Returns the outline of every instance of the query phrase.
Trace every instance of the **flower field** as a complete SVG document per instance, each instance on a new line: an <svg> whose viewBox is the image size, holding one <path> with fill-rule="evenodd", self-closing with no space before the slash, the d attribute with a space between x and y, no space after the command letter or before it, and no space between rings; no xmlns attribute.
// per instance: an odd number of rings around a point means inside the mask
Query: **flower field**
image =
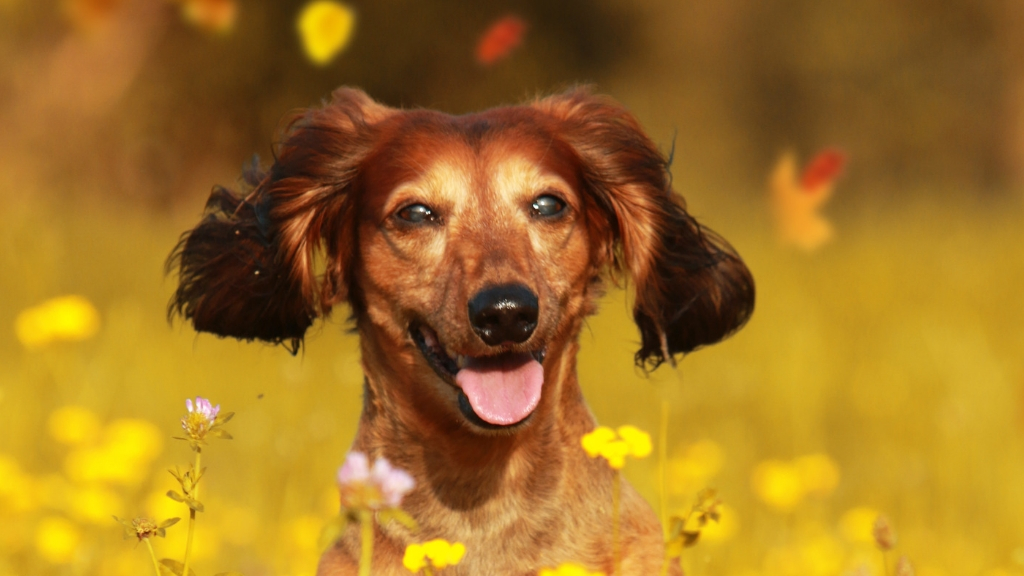
<svg viewBox="0 0 1024 576"><path fill-rule="evenodd" d="M1024 574L1024 399L1024 309L1015 302L1024 278L1021 207L1009 202L999 210L965 201L938 206L909 201L883 214L837 221L838 237L826 248L809 255L777 245L763 212L742 209L709 218L748 260L759 286L758 306L751 324L727 342L690 355L674 370L666 365L647 378L631 365L636 337L622 292L612 291L582 337L581 381L598 420L610 426L631 425L652 433L652 454L628 461L622 472L666 518L686 514L703 488L716 488L720 515L681 556L688 575L885 575L904 554L921 575ZM313 575L321 532L339 510L336 473L346 455L360 406L361 377L355 339L338 319L308 337L306 349L295 358L280 348L221 340L166 321L165 308L174 280L163 276L163 260L188 221L92 205L75 209L26 201L0 211L0 327L0 574L141 574L154 570L145 548L123 538L119 519L188 517L186 505L165 495L181 486L167 470L190 463L189 441L180 440L186 399L201 395L235 413L228 440L215 440L203 449L203 511L197 515L192 556L196 573ZM152 541L158 556L181 558L188 528L183 520ZM879 513L889 518L898 540L884 556L871 534ZM15 330L27 310L38 325L60 324L48 337ZM48 297L76 295L48 306Z"/></svg>
<svg viewBox="0 0 1024 576"><path fill-rule="evenodd" d="M410 483L400 470L349 452L362 404L361 360L342 305L309 332L301 352L198 334L166 314L177 280L164 266L181 233L197 225L211 185L231 185L253 152L272 162L274 131L291 110L315 105L339 86L359 86L386 106L432 108L458 114L521 101L588 83L626 106L671 161L672 182L693 216L733 244L754 274L758 299L750 323L732 337L646 375L633 364L640 337L631 317L629 285L611 288L581 334L580 381L599 426L578 448L605 460L649 501L664 523L668 556L694 576L1024 576L1024 5L1019 0L908 2L520 0L499 3L308 0L0 0L0 353L0 576L117 576L194 571L196 575L313 576L323 547L347 523L383 517L405 522L399 501ZM409 572L451 574L477 552L462 543L431 539L405 551ZM585 568L566 563L541 574L590 576Z"/></svg>

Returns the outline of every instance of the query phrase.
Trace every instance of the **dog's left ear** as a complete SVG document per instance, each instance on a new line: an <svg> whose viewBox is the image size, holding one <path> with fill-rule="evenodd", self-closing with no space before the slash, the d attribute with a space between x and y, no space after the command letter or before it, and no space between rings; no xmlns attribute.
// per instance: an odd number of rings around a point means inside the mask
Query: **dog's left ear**
<svg viewBox="0 0 1024 576"><path fill-rule="evenodd" d="M275 161L268 172L261 172L256 161L243 175L246 187L240 192L216 186L207 204L207 214L200 224L183 235L167 266L179 270L179 285L169 305L169 315L180 315L191 322L196 330L246 340L254 339L285 345L295 354L305 333L316 318L328 314L334 304L352 299L350 265L354 248L352 203L355 185L362 163L375 147L378 124L397 111L378 104L358 89L342 88L335 91L331 103L296 114L285 129L275 150ZM324 255L325 270L315 266L316 254Z"/></svg>
<svg viewBox="0 0 1024 576"><path fill-rule="evenodd" d="M553 132L574 150L579 159L585 194L599 206L593 230L607 230L612 238L592 238L598 248L597 258L615 272L626 269L635 284L634 318L643 342L635 357L637 365L651 370L667 360L674 363L674 356L723 339L742 326L753 312L754 284L750 272L729 244L687 214L682 198L672 191L668 171L668 162L642 130L636 119L623 107L609 98L592 95L587 89L579 88L535 102L534 107L554 119Z"/></svg>

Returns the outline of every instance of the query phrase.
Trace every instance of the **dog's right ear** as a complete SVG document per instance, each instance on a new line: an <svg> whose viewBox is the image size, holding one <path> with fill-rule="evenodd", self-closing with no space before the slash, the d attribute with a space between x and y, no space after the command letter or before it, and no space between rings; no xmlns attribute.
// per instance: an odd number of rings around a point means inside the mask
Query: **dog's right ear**
<svg viewBox="0 0 1024 576"><path fill-rule="evenodd" d="M376 140L376 124L398 111L379 105L358 89L342 88L335 91L329 105L297 113L286 126L275 152L276 158L268 173L260 171L257 158L242 174L247 191L240 194L223 187L215 187L206 206L206 216L196 228L184 234L167 262L168 271L177 267L180 283L169 305L168 316L180 315L193 323L196 330L248 340L256 339L285 345L295 354L309 325L319 316L328 314L333 304L346 300L354 237L351 211L353 182ZM321 278L314 269L315 252L321 251L327 263Z"/></svg>

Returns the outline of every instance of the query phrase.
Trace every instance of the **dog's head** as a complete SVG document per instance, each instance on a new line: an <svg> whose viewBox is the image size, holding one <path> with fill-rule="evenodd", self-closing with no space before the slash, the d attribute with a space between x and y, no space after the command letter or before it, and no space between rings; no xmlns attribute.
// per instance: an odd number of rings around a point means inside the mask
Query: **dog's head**
<svg viewBox="0 0 1024 576"><path fill-rule="evenodd" d="M753 309L754 289L750 273L727 244L690 217L669 183L666 161L630 113L612 101L579 89L524 105L458 117L425 110L402 111L378 105L357 89L338 89L329 104L296 116L285 132L269 173L252 166L244 175L251 189L244 195L215 188L203 223L184 235L175 253L181 282L170 306L204 332L285 344L296 351L307 328L339 302L349 302L358 329L384 341L396 364L429 365L447 396L469 420L481 427L514 425L527 419L541 399L546 357L574 342L582 319L592 311L605 277L626 275L635 286L634 315L642 339L635 363L652 369L675 356L722 339L744 323Z"/></svg>

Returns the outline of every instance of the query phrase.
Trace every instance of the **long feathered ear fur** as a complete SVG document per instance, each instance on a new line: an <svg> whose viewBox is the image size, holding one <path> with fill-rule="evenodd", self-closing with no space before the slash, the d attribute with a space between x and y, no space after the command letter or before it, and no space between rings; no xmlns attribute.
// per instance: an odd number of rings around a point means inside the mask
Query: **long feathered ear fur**
<svg viewBox="0 0 1024 576"><path fill-rule="evenodd" d="M256 339L285 345L295 354L307 329L318 316L328 314L333 305L347 298L346 274L354 244L350 190L363 160L371 152L375 139L374 125L395 111L378 104L358 89L336 89L329 104L297 114L287 125L276 151L276 159L268 173L260 172L257 159L242 175L248 190L238 193L223 187L215 187L208 202L204 219L197 227L183 235L168 261L168 270L178 268L179 285L169 304L168 316L179 315L192 322L196 330L248 340ZM327 265L320 278L314 269L314 255L322 249Z"/></svg>
<svg viewBox="0 0 1024 576"><path fill-rule="evenodd" d="M754 282L747 268L727 242L699 224L686 211L682 198L671 190L667 161L630 113L611 99L593 95L583 87L535 102L534 107L555 119L555 136L564 139L579 156L586 193L602 208L598 211L608 220L595 228L611 229L613 239L593 239L603 243L604 259L614 271L627 270L635 285L634 317L643 342L635 357L638 366L653 370L666 360L674 363L676 355L719 341L742 326L754 310Z"/></svg>

